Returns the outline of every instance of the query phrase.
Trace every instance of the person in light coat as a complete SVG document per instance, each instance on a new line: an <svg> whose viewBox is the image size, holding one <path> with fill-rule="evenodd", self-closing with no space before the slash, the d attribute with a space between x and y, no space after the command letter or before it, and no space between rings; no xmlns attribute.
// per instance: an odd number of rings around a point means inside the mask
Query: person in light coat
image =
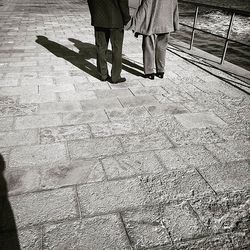
<svg viewBox="0 0 250 250"><path fill-rule="evenodd" d="M143 60L145 77L153 80L155 75L162 78L164 77L165 65L166 51L168 43L170 33L175 31L179 29L179 19L178 4L177 0L141 0L141 2L133 21L133 29L136 35L139 34L143 35L142 50L143 48ZM154 74L154 69L156 65L156 74Z"/></svg>

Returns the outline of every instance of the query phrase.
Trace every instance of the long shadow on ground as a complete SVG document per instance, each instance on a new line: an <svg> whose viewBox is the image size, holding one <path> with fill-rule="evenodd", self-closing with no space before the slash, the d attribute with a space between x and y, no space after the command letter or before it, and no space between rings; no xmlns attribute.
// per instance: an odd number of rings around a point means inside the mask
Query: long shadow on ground
<svg viewBox="0 0 250 250"><path fill-rule="evenodd" d="M14 215L9 201L8 198L8 194L7 183L5 179L3 174L5 170L5 162L3 157L0 153L0 249L7 250L21 250L20 246L17 231Z"/></svg>
<svg viewBox="0 0 250 250"><path fill-rule="evenodd" d="M100 76L95 65L88 61L88 60L97 58L96 46L92 44L88 43L83 43L80 41L69 37L69 41L73 42L75 47L79 49L79 53L76 52L60 44L50 40L44 36L37 36L36 42L58 57L63 58L71 63L83 71L92 76L100 80ZM140 72L138 70L143 70L142 67L126 59L123 59L123 64L122 69L134 75L138 76L142 76L144 75ZM108 49L107 56L107 61L111 63L112 61L112 52ZM134 68L139 69L136 70Z"/></svg>

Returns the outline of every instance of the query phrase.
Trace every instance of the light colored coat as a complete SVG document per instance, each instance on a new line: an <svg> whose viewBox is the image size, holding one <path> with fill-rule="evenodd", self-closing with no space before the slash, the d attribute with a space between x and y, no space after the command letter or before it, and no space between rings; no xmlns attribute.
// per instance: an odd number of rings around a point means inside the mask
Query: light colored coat
<svg viewBox="0 0 250 250"><path fill-rule="evenodd" d="M169 33L175 31L179 29L179 19L178 4L177 0L142 0L137 12L133 21L133 30L139 34L148 35L156 34Z"/></svg>

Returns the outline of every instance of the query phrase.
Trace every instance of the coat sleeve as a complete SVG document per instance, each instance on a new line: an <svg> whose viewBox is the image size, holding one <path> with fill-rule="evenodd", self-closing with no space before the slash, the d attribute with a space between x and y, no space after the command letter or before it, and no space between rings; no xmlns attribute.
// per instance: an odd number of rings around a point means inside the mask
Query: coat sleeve
<svg viewBox="0 0 250 250"><path fill-rule="evenodd" d="M179 30L179 14L178 3L179 2L175 1L174 11L173 16L174 14L173 18L174 22L174 29L175 31Z"/></svg>
<svg viewBox="0 0 250 250"><path fill-rule="evenodd" d="M122 13L124 25L125 25L129 22L131 18L129 12L128 0L118 0L118 1L120 8L120 9Z"/></svg>

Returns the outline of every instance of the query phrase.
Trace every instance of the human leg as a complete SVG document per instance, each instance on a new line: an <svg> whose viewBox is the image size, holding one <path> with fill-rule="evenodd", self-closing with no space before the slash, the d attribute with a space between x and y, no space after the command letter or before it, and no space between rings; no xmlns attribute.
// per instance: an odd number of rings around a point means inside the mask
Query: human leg
<svg viewBox="0 0 250 250"><path fill-rule="evenodd" d="M121 82L121 79L123 79L123 81L127 80L124 78L121 78L122 62L122 50L124 35L124 30L122 29L111 29L110 42L111 40L112 50L112 62L111 79L113 83L120 82Z"/></svg>
<svg viewBox="0 0 250 250"><path fill-rule="evenodd" d="M108 47L108 43L110 38L110 33L109 29L95 27L95 40L97 51L97 68L100 75L101 80L106 80L108 77L108 71L106 55Z"/></svg>
<svg viewBox="0 0 250 250"><path fill-rule="evenodd" d="M166 55L166 50L168 45L169 37L169 33L165 33L167 34L158 34L156 38L156 57L155 55L156 70L157 74L155 74L159 76L162 78L164 74L165 69Z"/></svg>
<svg viewBox="0 0 250 250"><path fill-rule="evenodd" d="M142 47L143 53L143 57L144 73L147 75L153 74L154 72L155 51L155 37L154 35L148 36L143 35Z"/></svg>

